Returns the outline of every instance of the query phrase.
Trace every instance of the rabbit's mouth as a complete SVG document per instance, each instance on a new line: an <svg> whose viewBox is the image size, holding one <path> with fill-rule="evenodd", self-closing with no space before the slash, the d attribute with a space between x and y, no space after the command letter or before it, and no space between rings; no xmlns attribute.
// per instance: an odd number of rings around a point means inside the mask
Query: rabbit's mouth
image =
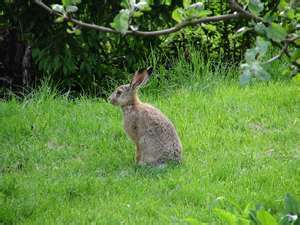
<svg viewBox="0 0 300 225"><path fill-rule="evenodd" d="M111 95L108 99L108 103L109 102L113 105L117 105L117 102L115 98L112 98Z"/></svg>
<svg viewBox="0 0 300 225"><path fill-rule="evenodd" d="M112 101L111 99L111 104L114 105L118 105L116 100L114 98Z"/></svg>

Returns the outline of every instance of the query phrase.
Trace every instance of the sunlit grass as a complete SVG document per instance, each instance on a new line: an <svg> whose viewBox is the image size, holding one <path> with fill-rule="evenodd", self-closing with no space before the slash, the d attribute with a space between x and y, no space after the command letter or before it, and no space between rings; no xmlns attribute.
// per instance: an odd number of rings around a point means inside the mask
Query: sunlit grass
<svg viewBox="0 0 300 225"><path fill-rule="evenodd" d="M241 88L235 79L217 79L195 78L195 82L186 82L173 88L167 88L168 81L162 81L167 86L161 87L154 76L152 84L144 90L141 98L160 108L174 123L182 140L184 148L184 159L182 165L163 168L137 167L134 162L134 146L123 131L120 110L99 99L83 98L70 100L66 97L55 95L45 87L23 101L12 100L0 103L0 224L167 224L185 224L184 218L195 218L203 222L211 223L217 220L211 211L215 198L222 196L244 207L248 203L260 203L271 209L275 213L283 207L282 200L285 193L289 192L300 198L300 104L299 87L289 82L272 82L268 84L257 83L249 87Z"/></svg>

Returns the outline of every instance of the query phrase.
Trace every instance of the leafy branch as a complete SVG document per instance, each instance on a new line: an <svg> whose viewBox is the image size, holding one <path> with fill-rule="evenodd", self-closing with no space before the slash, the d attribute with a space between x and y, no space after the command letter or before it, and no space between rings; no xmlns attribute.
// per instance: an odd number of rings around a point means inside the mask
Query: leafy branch
<svg viewBox="0 0 300 225"><path fill-rule="evenodd" d="M160 30L154 31L150 31L128 30L126 31L122 30L118 30L90 23L87 23L80 20L74 18L60 7L61 8L55 7L51 8L45 4L40 0L34 0L37 5L38 5L47 11L52 15L58 16L62 21L66 21L71 22L78 26L82 28L94 29L100 32L105 32L126 35L149 36L154 36L167 35L172 33L177 32L184 28L189 26L193 26L205 23L210 23L229 20L234 19L249 18L249 16L242 11L218 16L213 16L197 19L188 19L183 21L172 27Z"/></svg>
<svg viewBox="0 0 300 225"><path fill-rule="evenodd" d="M289 57L291 57L291 56L288 51L288 48L290 44L294 44L294 40L295 41L298 39L300 39L300 36L296 37L295 37L288 39L284 40L284 45L281 50L279 54L273 57L264 63L265 64L267 64L271 63L276 60L280 58L285 54Z"/></svg>
<svg viewBox="0 0 300 225"><path fill-rule="evenodd" d="M264 67L268 64L271 63L285 55L289 58L290 64L288 71L293 77L298 73L300 68L299 31L299 25L300 15L298 10L293 10L292 2L286 2L286 0L281 0L277 6L278 10L266 10L264 4L259 0L248 0L246 6L242 6L235 0L228 0L232 13L214 16L209 16L212 12L204 9L204 5L201 1L193 4L191 0L183 0L183 7L176 8L172 13L172 17L178 24L169 28L152 31L143 31L139 30L137 25L132 24L132 18L142 16L143 12L151 10L147 0L124 0L120 3L123 8L116 16L111 24L112 28L84 22L74 18L74 14L78 9L76 5L80 0L62 0L62 5L56 4L49 7L40 0L34 0L35 3L56 17L56 22L61 22L65 21L69 22L71 28L66 31L70 33L80 34L80 28L93 29L102 32L125 35L146 36L157 36L166 35L180 31L186 27L209 23L213 23L222 21L246 19L249 25L238 30L237 33L245 33L252 29L257 35L256 46L246 51L245 58L245 62L241 64L242 74L240 78L241 85L248 84L252 79L269 80L271 76ZM267 60L264 59L270 45L280 48L280 53Z"/></svg>

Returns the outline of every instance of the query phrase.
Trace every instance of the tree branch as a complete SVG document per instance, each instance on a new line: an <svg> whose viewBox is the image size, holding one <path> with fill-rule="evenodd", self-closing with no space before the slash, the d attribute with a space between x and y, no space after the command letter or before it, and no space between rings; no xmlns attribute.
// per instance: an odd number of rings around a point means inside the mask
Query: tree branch
<svg viewBox="0 0 300 225"><path fill-rule="evenodd" d="M228 20L242 18L242 15L238 13L234 14L228 14L217 16L213 16L199 19L195 20L190 20L184 21L178 24L173 27L161 30L155 31L127 31L126 34L134 35L147 36L156 36L165 35L176 32L186 27L191 26L197 25L205 23L210 23L222 21L226 21Z"/></svg>
<svg viewBox="0 0 300 225"><path fill-rule="evenodd" d="M234 19L248 18L249 16L243 12L236 12L231 14L227 14L218 16L214 16L193 20L187 20L180 23L170 28L154 31L136 31L130 30L123 33L120 32L111 28L98 25L84 22L71 17L67 15L63 15L59 12L55 11L46 5L40 0L34 0L35 3L53 15L62 16L64 17L65 21L69 21L83 28L87 28L96 30L100 32L105 32L126 35L149 36L156 36L165 35L176 32L186 27L191 26L198 25L204 23L210 23L229 20Z"/></svg>
<svg viewBox="0 0 300 225"><path fill-rule="evenodd" d="M281 50L279 54L273 57L267 61L262 64L267 64L272 62L278 59L284 55L285 53L288 57L292 57L291 56L288 51L289 44L291 44L296 40L300 38L300 37L297 36L297 37L288 38L284 40L284 45Z"/></svg>
<svg viewBox="0 0 300 225"><path fill-rule="evenodd" d="M279 54L273 57L267 61L262 64L268 64L278 59L283 56L283 55L287 50L289 45L290 44L286 41L284 45Z"/></svg>
<svg viewBox="0 0 300 225"><path fill-rule="evenodd" d="M34 0L35 3L46 10L47 11L52 15L63 16L65 20L65 21L69 21L72 22L77 25L82 27L94 29L102 32L119 33L119 32L110 28L93 24L89 24L73 18L66 15L62 15L62 14L56 11L55 11L49 7L40 0Z"/></svg>
<svg viewBox="0 0 300 225"><path fill-rule="evenodd" d="M240 13L245 17L250 19L254 19L254 20L263 22L263 19L262 18L255 15L242 8L237 2L236 0L229 0L229 4L230 4L232 10L235 11L239 12Z"/></svg>

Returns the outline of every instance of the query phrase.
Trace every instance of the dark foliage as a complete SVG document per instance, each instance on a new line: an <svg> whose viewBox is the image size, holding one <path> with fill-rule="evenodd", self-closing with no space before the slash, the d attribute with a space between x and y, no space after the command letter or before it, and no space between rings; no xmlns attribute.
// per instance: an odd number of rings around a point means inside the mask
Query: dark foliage
<svg viewBox="0 0 300 225"><path fill-rule="evenodd" d="M234 32L243 25L244 21L219 22L213 25L189 28L167 37L150 37L124 36L106 33L101 33L91 30L82 30L81 35L72 35L67 33L68 23L54 23L54 18L29 0L6 0L0 3L1 18L0 23L2 27L17 30L17 41L32 46L32 55L35 66L40 78L48 76L64 90L70 90L77 92L87 91L92 94L101 95L105 94L112 84L121 80L127 79L128 72L133 72L150 53L152 49L168 57L157 63L170 67L178 54L178 49L184 50L187 60L189 53L189 46L194 46L199 49L204 58L212 58L219 59L222 55L222 60L231 64L235 64L239 62L244 52L250 45L252 41L251 35L240 37L233 37ZM77 14L77 18L109 27L114 17L120 12L120 0L102 1L93 1L83 0L78 5L80 14ZM138 18L141 30L153 30L172 26L176 23L171 17L172 11L177 7L182 5L181 1L174 1L169 5L161 5L158 0L153 6L151 11L147 12L144 16ZM216 16L230 11L229 5L221 1L208 1L206 7ZM49 5L58 2L46 0L45 4ZM9 76L15 76L12 72Z"/></svg>

